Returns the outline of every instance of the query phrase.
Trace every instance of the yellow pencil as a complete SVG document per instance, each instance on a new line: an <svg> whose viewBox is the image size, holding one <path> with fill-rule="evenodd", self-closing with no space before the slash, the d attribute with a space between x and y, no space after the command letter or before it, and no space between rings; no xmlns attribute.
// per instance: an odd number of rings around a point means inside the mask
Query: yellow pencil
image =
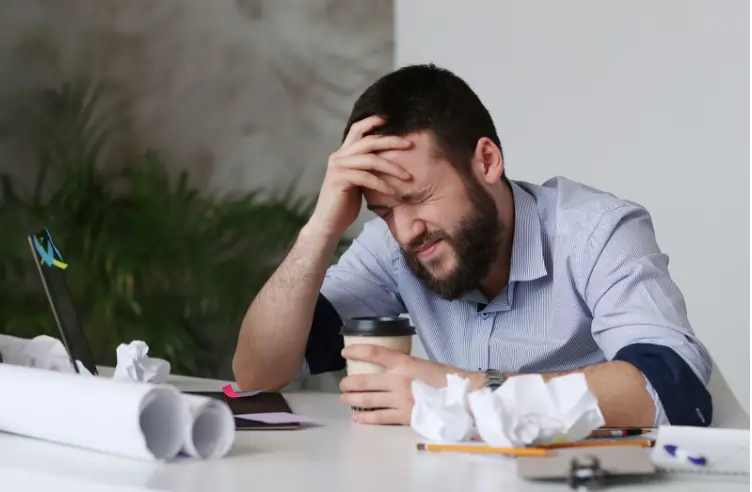
<svg viewBox="0 0 752 492"><path fill-rule="evenodd" d="M653 441L647 440L627 440L625 441L589 441L554 444L542 446L540 448L549 449L576 448L579 447L599 447L622 446L630 446L653 447Z"/></svg>
<svg viewBox="0 0 752 492"><path fill-rule="evenodd" d="M551 455L553 452L540 448L505 448L486 446L473 446L453 444L438 444L420 443L416 446L418 450L435 451L448 451L478 453L501 454L512 456L533 456L538 457Z"/></svg>

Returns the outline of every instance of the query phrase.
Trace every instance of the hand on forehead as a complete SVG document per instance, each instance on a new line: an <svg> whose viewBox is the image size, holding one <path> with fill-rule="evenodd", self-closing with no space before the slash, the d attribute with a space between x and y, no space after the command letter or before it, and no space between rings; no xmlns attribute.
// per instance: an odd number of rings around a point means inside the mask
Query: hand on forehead
<svg viewBox="0 0 752 492"><path fill-rule="evenodd" d="M364 196L369 203L392 204L396 201L399 202L401 197L414 198L418 194L425 194L427 189L435 188L444 171L434 152L433 141L427 133L417 133L402 137L414 143L412 147L406 150L390 150L378 153L380 156L402 167L411 175L412 179L405 181L390 175L378 173L381 178L396 191L396 196L387 196L374 190L364 190Z"/></svg>

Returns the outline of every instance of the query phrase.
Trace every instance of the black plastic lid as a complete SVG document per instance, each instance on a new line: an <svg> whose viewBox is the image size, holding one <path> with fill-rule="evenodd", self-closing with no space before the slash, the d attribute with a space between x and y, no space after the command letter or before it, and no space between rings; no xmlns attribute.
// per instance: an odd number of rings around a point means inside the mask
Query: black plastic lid
<svg viewBox="0 0 752 492"><path fill-rule="evenodd" d="M350 336L392 336L413 335L416 333L414 328L410 324L409 318L393 317L356 317L347 319L341 329L340 334Z"/></svg>

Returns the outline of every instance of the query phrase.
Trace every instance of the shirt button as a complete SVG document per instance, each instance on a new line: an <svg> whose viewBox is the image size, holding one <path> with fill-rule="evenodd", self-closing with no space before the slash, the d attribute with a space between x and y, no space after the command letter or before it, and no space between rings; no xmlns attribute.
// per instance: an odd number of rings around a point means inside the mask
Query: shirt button
<svg viewBox="0 0 752 492"><path fill-rule="evenodd" d="M481 316L482 319L487 319L489 316L489 314L487 313L482 313Z"/></svg>

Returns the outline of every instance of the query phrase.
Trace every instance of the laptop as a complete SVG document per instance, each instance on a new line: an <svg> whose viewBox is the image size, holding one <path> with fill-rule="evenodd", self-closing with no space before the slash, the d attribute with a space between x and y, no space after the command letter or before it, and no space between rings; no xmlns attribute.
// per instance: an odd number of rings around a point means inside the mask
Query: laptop
<svg viewBox="0 0 752 492"><path fill-rule="evenodd" d="M82 373L75 361L78 360L85 369L93 375L98 375L96 364L83 330L78 321L66 280L65 273L68 267L62 255L55 245L49 232L46 228L27 237L43 286L60 333L61 339L67 351L72 365L77 373Z"/></svg>
<svg viewBox="0 0 752 492"><path fill-rule="evenodd" d="M69 356L70 362L75 371L80 374L82 370L77 361L92 375L99 376L97 366L90 345L78 318L66 280L66 273L69 267L61 253L56 246L49 231L45 228L38 232L28 236L28 242L64 346ZM245 398L229 398L221 391L183 391L183 393L212 397L226 401L235 415L253 413L292 412L287 402L280 393L273 392L265 393ZM236 430L281 430L296 429L301 427L300 423L282 424L272 424L245 419L235 418Z"/></svg>

